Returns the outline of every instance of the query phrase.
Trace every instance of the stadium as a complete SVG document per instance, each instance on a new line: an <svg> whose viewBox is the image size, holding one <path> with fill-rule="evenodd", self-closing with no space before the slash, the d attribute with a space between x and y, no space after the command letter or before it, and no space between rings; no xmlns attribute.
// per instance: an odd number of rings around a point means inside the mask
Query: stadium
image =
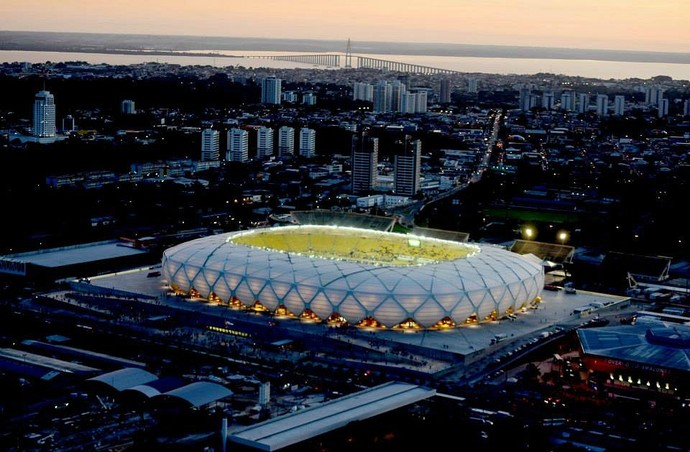
<svg viewBox="0 0 690 452"><path fill-rule="evenodd" d="M465 243L422 236L340 226L296 225L219 234L186 242L164 250L162 261L162 275L172 290L179 294L216 302L240 309L249 309L308 320L377 328L408 329L443 329L499 318L538 301L544 282L542 260L530 254L522 255L494 246Z"/></svg>

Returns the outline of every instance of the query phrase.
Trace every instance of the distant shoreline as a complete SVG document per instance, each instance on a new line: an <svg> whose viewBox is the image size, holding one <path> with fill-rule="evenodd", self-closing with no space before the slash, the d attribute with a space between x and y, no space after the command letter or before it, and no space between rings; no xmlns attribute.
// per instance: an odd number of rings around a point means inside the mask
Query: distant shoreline
<svg viewBox="0 0 690 452"><path fill-rule="evenodd" d="M337 41L327 40L287 39L188 36L42 32L12 31L0 31L0 50L21 51L41 51L147 55L168 55L214 57L241 57L233 55L216 53L212 51L233 51L329 53L345 53L347 40ZM690 64L690 53L555 48L431 43L412 43L351 41L351 54L381 54L498 58L530 58L659 63Z"/></svg>

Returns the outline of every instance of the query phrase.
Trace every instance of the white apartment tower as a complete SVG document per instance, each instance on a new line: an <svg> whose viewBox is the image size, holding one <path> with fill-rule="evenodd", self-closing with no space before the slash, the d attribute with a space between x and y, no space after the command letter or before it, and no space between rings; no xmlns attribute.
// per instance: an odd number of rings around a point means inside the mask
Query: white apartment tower
<svg viewBox="0 0 690 452"><path fill-rule="evenodd" d="M56 131L56 112L53 94L46 90L42 90L35 95L33 109L33 128L32 130L33 136L40 138L48 138L55 137Z"/></svg>
<svg viewBox="0 0 690 452"><path fill-rule="evenodd" d="M411 136L406 135L402 141L397 144L399 148L396 153L394 163L394 190L396 195L405 196L414 196L420 189L421 176L420 172L421 166L421 140L413 140Z"/></svg>
<svg viewBox="0 0 690 452"><path fill-rule="evenodd" d="M379 145L378 138L369 136L369 132L365 130L361 132L353 134L352 139L351 166L351 192L356 195L369 194L375 189L377 182L377 170Z"/></svg>
<svg viewBox="0 0 690 452"><path fill-rule="evenodd" d="M274 76L270 76L262 79L261 86L261 103L268 104L281 104L281 90L282 80Z"/></svg>
<svg viewBox="0 0 690 452"><path fill-rule="evenodd" d="M227 133L227 144L226 161L247 162L249 158L248 131L238 128L232 128Z"/></svg>
<svg viewBox="0 0 690 452"><path fill-rule="evenodd" d="M201 140L201 161L215 161L219 160L220 144L220 133L216 130L208 128L202 131Z"/></svg>
<svg viewBox="0 0 690 452"><path fill-rule="evenodd" d="M257 158L260 159L273 155L274 141L274 133L273 129L268 127L262 126L257 131Z"/></svg>
<svg viewBox="0 0 690 452"><path fill-rule="evenodd" d="M299 152L300 156L307 158L312 158L315 154L315 130L308 128L301 128L299 135Z"/></svg>
<svg viewBox="0 0 690 452"><path fill-rule="evenodd" d="M294 128L287 126L283 126L279 128L278 135L278 157L290 156L294 155L294 137L295 133Z"/></svg>

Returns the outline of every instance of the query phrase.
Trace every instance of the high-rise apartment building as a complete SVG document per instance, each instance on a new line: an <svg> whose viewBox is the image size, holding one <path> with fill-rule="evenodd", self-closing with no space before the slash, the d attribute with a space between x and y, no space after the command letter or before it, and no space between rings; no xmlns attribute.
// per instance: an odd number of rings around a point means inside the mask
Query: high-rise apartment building
<svg viewBox="0 0 690 452"><path fill-rule="evenodd" d="M383 113L392 111L392 86L386 81L381 80L377 82L373 89L373 111L379 113Z"/></svg>
<svg viewBox="0 0 690 452"><path fill-rule="evenodd" d="M478 93L478 80L475 78L470 78L467 80L468 84L468 93Z"/></svg>
<svg viewBox="0 0 690 452"><path fill-rule="evenodd" d="M598 116L603 117L608 115L608 95L604 94L597 94L596 99L596 112Z"/></svg>
<svg viewBox="0 0 690 452"><path fill-rule="evenodd" d="M260 159L273 155L274 149L274 133L273 129L268 127L262 126L257 131L257 158Z"/></svg>
<svg viewBox="0 0 690 452"><path fill-rule="evenodd" d="M658 111L658 118L662 118L668 115L669 111L669 99L667 98L663 98L659 100Z"/></svg>
<svg viewBox="0 0 690 452"><path fill-rule="evenodd" d="M690 116L690 99L686 99L683 104L683 115L686 116Z"/></svg>
<svg viewBox="0 0 690 452"><path fill-rule="evenodd" d="M33 107L33 119L32 130L33 136L40 138L50 138L55 137L56 131L56 109L53 94L46 90L42 90L35 95Z"/></svg>
<svg viewBox="0 0 690 452"><path fill-rule="evenodd" d="M295 133L294 128L287 126L283 126L279 128L278 135L278 157L290 156L294 155L294 138Z"/></svg>
<svg viewBox="0 0 690 452"><path fill-rule="evenodd" d="M202 131L201 140L201 161L215 161L219 160L220 152L220 133L216 130L208 128Z"/></svg>
<svg viewBox="0 0 690 452"><path fill-rule="evenodd" d="M625 96L623 95L616 95L614 98L614 115L619 116L620 116L624 115L625 109Z"/></svg>
<svg viewBox="0 0 690 452"><path fill-rule="evenodd" d="M270 76L262 79L261 86L261 103L268 104L281 104L281 90L282 80L274 76Z"/></svg>
<svg viewBox="0 0 690 452"><path fill-rule="evenodd" d="M301 157L312 158L315 154L315 130L308 128L301 128L299 135L299 153Z"/></svg>
<svg viewBox="0 0 690 452"><path fill-rule="evenodd" d="M546 110L551 110L554 108L555 100L555 96L553 92L551 91L545 91L542 95L542 107Z"/></svg>
<svg viewBox="0 0 690 452"><path fill-rule="evenodd" d="M421 176L421 141L417 139L414 141L410 135L405 135L404 139L396 144L397 148L395 152L394 165L394 190L396 195L405 196L414 196L420 190Z"/></svg>
<svg viewBox="0 0 690 452"><path fill-rule="evenodd" d="M439 95L439 103L450 103L451 99L451 80L447 78L440 80Z"/></svg>
<svg viewBox="0 0 690 452"><path fill-rule="evenodd" d="M523 111L529 111L531 107L531 91L529 87L521 87L519 91L519 109Z"/></svg>
<svg viewBox="0 0 690 452"><path fill-rule="evenodd" d="M240 128L232 128L227 133L227 142L226 161L247 162L249 158L249 142L248 131Z"/></svg>
<svg viewBox="0 0 690 452"><path fill-rule="evenodd" d="M351 168L351 192L356 195L369 194L374 190L377 182L377 172L379 145L378 138L370 136L368 129L352 135Z"/></svg>
<svg viewBox="0 0 690 452"><path fill-rule="evenodd" d="M126 99L121 102L120 108L120 112L123 114L136 114L136 110L135 103L133 100Z"/></svg>
<svg viewBox="0 0 690 452"><path fill-rule="evenodd" d="M373 101L374 94L374 88L372 84L361 82L355 82L353 88L353 100L359 100L371 102Z"/></svg>
<svg viewBox="0 0 690 452"><path fill-rule="evenodd" d="M575 102L574 101L574 95L572 91L562 91L560 99L560 109L566 111L573 111Z"/></svg>
<svg viewBox="0 0 690 452"><path fill-rule="evenodd" d="M590 101L590 95L586 93L579 93L578 95L578 99L577 112L580 113L586 113L589 111Z"/></svg>

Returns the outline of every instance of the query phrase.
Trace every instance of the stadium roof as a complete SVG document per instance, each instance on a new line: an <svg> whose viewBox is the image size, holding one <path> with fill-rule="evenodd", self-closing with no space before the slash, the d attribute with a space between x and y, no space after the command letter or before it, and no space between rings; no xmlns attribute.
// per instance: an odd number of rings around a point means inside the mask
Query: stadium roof
<svg viewBox="0 0 690 452"><path fill-rule="evenodd" d="M577 329L577 333L584 353L601 357L624 361L633 362L655 367L673 369L690 372L690 327L680 324L673 324L661 322L656 322L652 324L648 324Z"/></svg>
<svg viewBox="0 0 690 452"><path fill-rule="evenodd" d="M171 398L185 402L195 408L203 406L233 395L232 391L221 385L216 383L205 381L198 381L155 396L156 399L163 399L167 400Z"/></svg>
<svg viewBox="0 0 690 452"><path fill-rule="evenodd" d="M52 268L123 257L148 253L147 251L124 245L118 240L114 240L81 245L57 248L14 254L8 257L24 262L39 266Z"/></svg>
<svg viewBox="0 0 690 452"><path fill-rule="evenodd" d="M389 382L384 384L352 394L302 410L265 421L234 433L228 437L228 441L267 451L274 451L328 432L344 426L353 421L362 420L434 396L436 390L410 384L397 382Z"/></svg>
<svg viewBox="0 0 690 452"><path fill-rule="evenodd" d="M118 391L120 391L139 385L151 382L157 379L157 376L143 369L137 368L125 368L102 374L88 379L87 381L99 382L105 384Z"/></svg>
<svg viewBox="0 0 690 452"><path fill-rule="evenodd" d="M517 239L513 244L510 250L513 252L520 254L532 254L545 261L549 261L558 264L571 263L574 252L574 247L571 246Z"/></svg>
<svg viewBox="0 0 690 452"><path fill-rule="evenodd" d="M344 226L383 231L391 231L397 218L347 212L335 212L323 209L318 209L309 211L292 211L291 216L297 224L304 225Z"/></svg>

